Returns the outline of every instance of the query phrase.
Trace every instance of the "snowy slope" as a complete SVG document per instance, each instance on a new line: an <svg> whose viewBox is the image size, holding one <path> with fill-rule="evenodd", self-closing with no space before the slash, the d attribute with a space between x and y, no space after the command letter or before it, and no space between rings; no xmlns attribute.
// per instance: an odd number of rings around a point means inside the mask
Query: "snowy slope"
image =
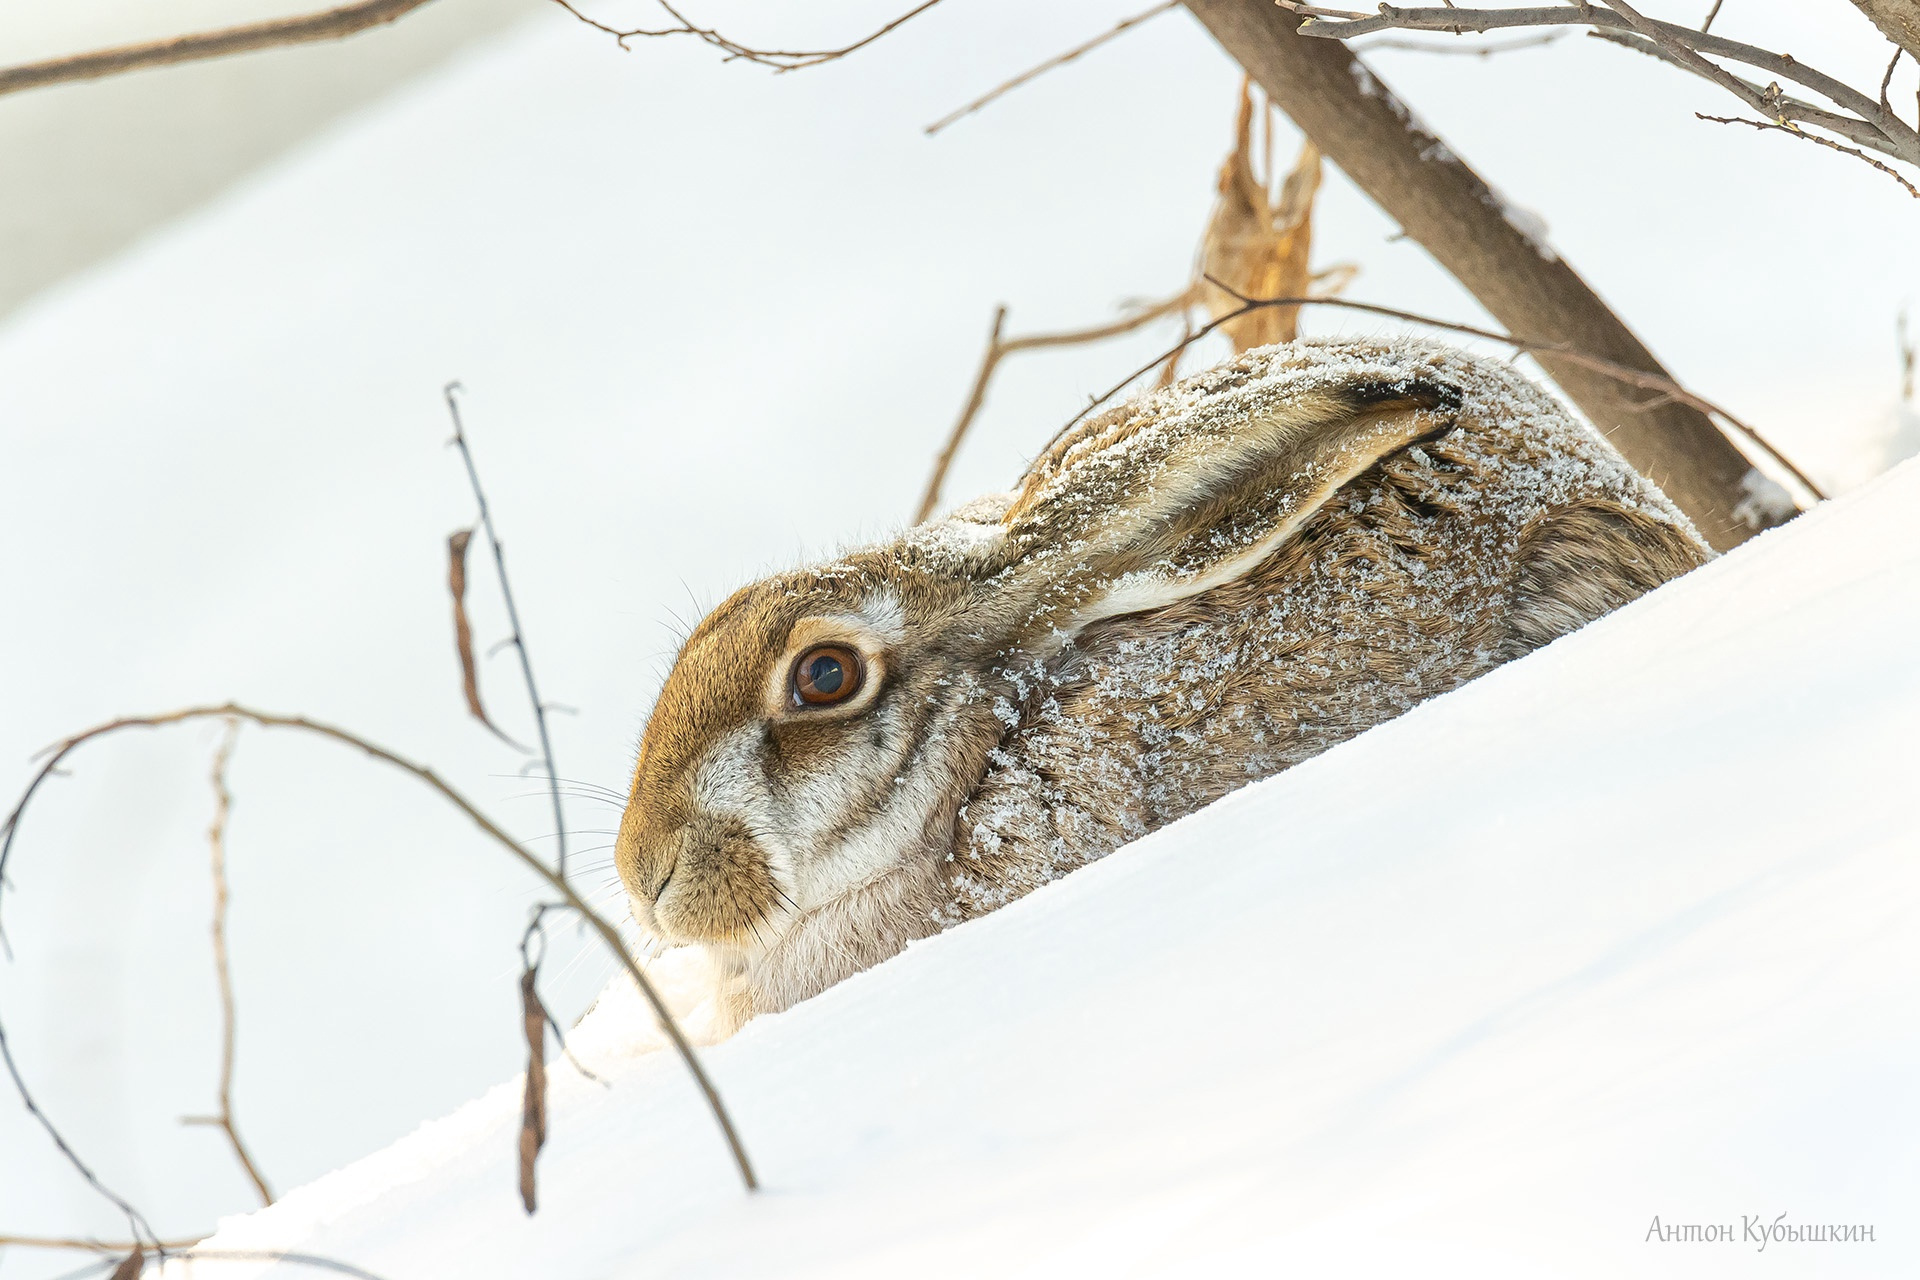
<svg viewBox="0 0 1920 1280"><path fill-rule="evenodd" d="M552 5L528 0L529 24L361 113L203 209L9 317L0 341L0 772L17 792L49 740L111 716L235 697L348 725L431 764L519 836L552 848L546 796L518 773L523 760L465 717L448 632L445 535L474 518L438 391L458 377L546 695L581 712L553 723L561 772L585 786L618 788L681 625L752 577L895 528L967 393L995 303L1010 304L1009 333L1077 328L1175 287L1189 269L1236 103L1239 74L1194 22L1171 14L930 139L919 126L1142 7L1141 0L976 0L937 7L854 59L778 78L666 41L626 54ZM1555 244L1694 388L1735 410L1840 489L1881 468L1894 381L1893 318L1920 273L1909 199L1880 173L1809 146L1692 120L1718 93L1600 41L1572 41L1481 63L1382 50L1381 74L1516 201L1546 217ZM382 1146L514 1072L519 1059L515 944L540 887L414 786L334 747L247 732L233 764L231 943L240 1020L236 1107L271 1185L293 1187ZM177 1121L214 1108L220 1024L207 940L208 765L218 730L209 726L102 742L38 798L9 877L0 1013L34 1091L90 1164L169 1238L192 1238L255 1196L216 1132ZM955 499L1004 486L1061 421L1173 339L1171 331L1007 361L951 478ZM1420 248L1330 169L1314 231L1320 262L1359 264L1352 296L1471 321L1481 312ZM16 1104L0 1104L0 1233L116 1236L125 1227ZM1734 33L1877 84L1880 42L1862 17L1809 25L1795 0L1741 0L1717 21ZM753 6L740 20L766 41L852 36L898 14L895 0L849 0L833 7ZM579 886L612 906L605 809L585 797L570 809ZM563 936L542 979L569 1019L606 980L607 962ZM506 653L481 673L493 713L516 735L528 729ZM5 1250L0 1280L61 1274L72 1257ZM53 91L76 99L244 63L244 59ZM750 1134L777 1187L797 1176L762 1113ZM1567 119L1603 102L1610 128L1577 149L1557 145ZM484 575L475 576L475 634L490 645L506 625ZM1800 226L1848 231L1784 237L1752 207L1786 194ZM369 66L399 30L309 53ZM1377 318L1318 314L1315 334L1399 332ZM8 112L51 110L55 98L17 95ZM1911 94L1913 65L1903 61L1889 92ZM164 127L130 119L127 146ZM625 1079L621 1107L651 1095Z"/></svg>
<svg viewBox="0 0 1920 1280"><path fill-rule="evenodd" d="M525 1219L513 1194L517 1082L251 1217L228 1222L210 1247L303 1249L347 1260L387 1277L529 1277L1290 1274L1497 1277L1757 1274L1757 1243L1649 1242L1651 1225L1871 1225L1872 1242L1766 1244L1768 1276L1889 1276L1920 1268L1920 842L1912 800L1920 716L1920 550L1911 534L1920 470L1912 463L1572 637L855 979L706 1052L768 1188L746 1197L688 1083L667 1056L610 1054L619 1031L597 1012L576 1038L612 1083L604 1090L560 1068L538 1217ZM198 1264L196 1277L254 1274Z"/></svg>

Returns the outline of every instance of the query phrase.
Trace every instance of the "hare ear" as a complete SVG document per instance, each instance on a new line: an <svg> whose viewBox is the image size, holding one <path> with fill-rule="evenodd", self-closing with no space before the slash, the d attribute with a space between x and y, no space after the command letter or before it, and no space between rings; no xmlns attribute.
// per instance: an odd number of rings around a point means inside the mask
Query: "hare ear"
<svg viewBox="0 0 1920 1280"><path fill-rule="evenodd" d="M1031 623L1062 639L1103 618L1159 608L1233 580L1255 568L1345 484L1399 449L1451 430L1457 397L1449 388L1420 383L1320 390L1248 413L1196 410L1157 416L1142 405L1098 420L1053 446L1035 463L1003 519L1013 578L1032 595Z"/></svg>

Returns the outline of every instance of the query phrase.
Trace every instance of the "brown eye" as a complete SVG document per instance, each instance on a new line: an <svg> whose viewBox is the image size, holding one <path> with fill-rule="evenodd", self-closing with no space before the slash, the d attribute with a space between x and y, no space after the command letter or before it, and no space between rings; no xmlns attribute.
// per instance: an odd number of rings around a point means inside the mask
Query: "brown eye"
<svg viewBox="0 0 1920 1280"><path fill-rule="evenodd" d="M840 703L852 697L860 688L863 681L863 669L860 657L850 648L840 645L820 645L805 651L795 663L792 679L792 691L797 703L812 706L822 706Z"/></svg>

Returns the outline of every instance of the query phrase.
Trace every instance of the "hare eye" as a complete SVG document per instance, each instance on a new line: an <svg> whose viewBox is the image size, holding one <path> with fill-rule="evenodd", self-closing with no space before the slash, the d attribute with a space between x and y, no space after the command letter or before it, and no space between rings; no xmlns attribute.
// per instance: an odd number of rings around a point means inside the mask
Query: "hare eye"
<svg viewBox="0 0 1920 1280"><path fill-rule="evenodd" d="M791 682L793 694L798 703L811 706L832 705L846 700L858 692L863 680L862 664L858 654L848 647L839 645L820 645L805 651L795 663Z"/></svg>

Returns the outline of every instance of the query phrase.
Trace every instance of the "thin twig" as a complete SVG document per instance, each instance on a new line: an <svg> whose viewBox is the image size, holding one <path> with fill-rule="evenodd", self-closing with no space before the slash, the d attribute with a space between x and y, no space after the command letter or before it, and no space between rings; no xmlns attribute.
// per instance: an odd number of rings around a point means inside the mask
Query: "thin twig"
<svg viewBox="0 0 1920 1280"><path fill-rule="evenodd" d="M984 403L987 388L1002 358L1021 351L1094 342L1128 333L1166 315L1191 307L1196 291L1192 286L1173 297L1151 305L1117 321L1087 329L1032 335L1005 341L1001 338L1007 308L1003 305L997 308L988 343L967 402L938 455L913 522L922 523L936 510L950 464Z"/></svg>
<svg viewBox="0 0 1920 1280"><path fill-rule="evenodd" d="M214 899L212 930L213 952L221 1004L223 1028L217 1114L211 1117L189 1117L183 1122L216 1126L224 1132L237 1159L265 1205L273 1204L274 1196L241 1137L234 1119L232 1096L236 1043L236 1010L226 930L229 901L229 883L226 871L226 831L233 801L227 782L227 771L241 724L230 719L214 757L210 778L216 801L214 817L208 831Z"/></svg>
<svg viewBox="0 0 1920 1280"><path fill-rule="evenodd" d="M1217 317L1131 373L1098 396L1058 430L1041 453L1045 452L1096 408L1110 400L1133 381L1232 319L1263 308L1319 305L1354 310L1425 325L1508 345L1522 351L1567 361L1635 387L1650 390L1720 418L1758 446L1802 484L1817 501L1827 496L1810 478L1755 431L1726 410L1665 377L1581 352L1563 343L1537 341L1376 304L1316 296L1251 298L1210 276L1204 278L1243 303L1241 307Z"/></svg>
<svg viewBox="0 0 1920 1280"><path fill-rule="evenodd" d="M1182 0L1167 1L1123 20L1107 31L1063 53L1053 57L1004 82L988 92L924 128L923 132L930 137L964 117L980 110L1011 91L1056 68L1071 62L1109 42L1132 28L1179 6Z"/></svg>
<svg viewBox="0 0 1920 1280"><path fill-rule="evenodd" d="M555 826L557 874L564 878L567 873L568 848L565 821L547 719L547 705L539 698L530 656L511 589L502 544L497 535L469 443L465 437L456 394L463 389L458 382L450 382L442 389L453 425L453 442L461 454L478 509L479 518L491 548L511 633L505 642L517 651L538 734L542 766L547 773Z"/></svg>
<svg viewBox="0 0 1920 1280"><path fill-rule="evenodd" d="M39 1105L29 1089L12 1054L5 1032L4 1025L0 1023L0 1057L28 1113L38 1122L70 1165L102 1196L120 1210L127 1220L136 1246L161 1247L159 1238L145 1218L129 1202L107 1187L71 1146ZM5 843L0 845L0 888L4 887L4 867L6 855L19 814L18 808L5 827ZM28 794L50 770L44 767L30 785Z"/></svg>
<svg viewBox="0 0 1920 1280"><path fill-rule="evenodd" d="M727 1143L747 1189L757 1189L757 1181L734 1127L715 1089L661 996L621 941L618 931L582 899L573 887L434 772L346 730L308 718L262 712L231 702L215 706L195 706L157 715L125 717L100 724L62 740L41 754L43 761L0 831L0 884L25 811L41 785L74 750L93 739L130 728L148 728L230 716L265 727L290 729L314 734L357 749L420 780L468 817L482 832L516 858L557 893L601 939L637 985L696 1082ZM136 1239L154 1240L152 1229L127 1202L105 1188L41 1112L15 1066L0 1029L0 1049L20 1097L76 1169L128 1216Z"/></svg>
<svg viewBox="0 0 1920 1280"><path fill-rule="evenodd" d="M1914 198L1920 199L1920 188L1886 164L1856 149L1785 124L1737 117L1723 117L1696 112L1696 118L1715 123L1744 125L1758 129L1778 131L1846 154L1861 160L1894 179Z"/></svg>
<svg viewBox="0 0 1920 1280"><path fill-rule="evenodd" d="M103 77L140 68L207 59L260 49L340 38L392 21L425 4L429 0L364 0L320 12L123 46L0 69L0 95L51 84Z"/></svg>
<svg viewBox="0 0 1920 1280"><path fill-rule="evenodd" d="M715 29L700 27L688 20L667 0L654 0L677 25L669 27L620 29L590 17L568 0L553 1L581 22L614 38L622 49L627 50L630 39L693 36L721 52L725 61L741 60L769 67L778 72L797 70L842 58L876 41L937 4L940 0L927 0L860 39L839 48L807 50L774 50L754 48L732 40Z"/></svg>

